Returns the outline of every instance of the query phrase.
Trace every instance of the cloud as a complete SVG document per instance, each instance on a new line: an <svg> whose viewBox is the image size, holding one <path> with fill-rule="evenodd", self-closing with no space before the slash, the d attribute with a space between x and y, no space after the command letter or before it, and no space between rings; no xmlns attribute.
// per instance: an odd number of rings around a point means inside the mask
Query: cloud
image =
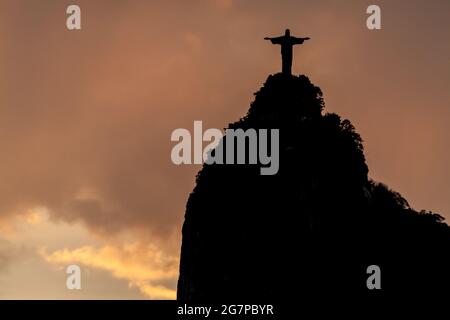
<svg viewBox="0 0 450 320"><path fill-rule="evenodd" d="M0 273L7 271L12 261L16 256L16 251L13 246L11 242L1 239L0 240Z"/></svg>
<svg viewBox="0 0 450 320"><path fill-rule="evenodd" d="M136 242L132 244L119 246L107 245L99 248L95 248L91 246L85 246L71 250L67 249L57 250L50 253L44 248L39 249L39 253L47 262L59 265L78 264L110 272L115 278L127 280L131 287L137 287L147 297L153 299L175 299L176 296L175 285L178 274L178 259L172 256L168 256L159 249L152 245Z"/></svg>
<svg viewBox="0 0 450 320"><path fill-rule="evenodd" d="M410 83L409 67L399 63L399 52L412 52L408 46L387 50L374 33L368 34L364 24L365 10L351 5L337 6L329 3L298 1L277 4L277 15L270 1L247 1L215 0L195 3L178 1L169 6L162 1L144 2L80 1L84 30L69 33L61 16L65 11L64 3L18 1L0 13L3 66L0 78L0 145L2 152L2 168L0 172L0 216L23 214L29 207L46 206L53 219L73 222L82 221L93 231L112 233L134 228L144 229L163 238L174 232L179 232L187 197L193 186L198 167L176 167L170 161L170 133L178 127L190 128L194 120L202 119L207 127L221 128L245 114L252 94L264 80L267 73L277 71L280 51L262 40L262 36L279 34L287 24L294 32L312 36L313 41L296 52L295 68L313 76L316 83L322 85L333 111L348 111L359 127L366 128L373 123L385 122L383 109L361 107L361 102L383 105L394 100L384 82L373 84L373 75L386 62L394 63L385 70L396 74L396 83ZM446 87L444 82L423 87L399 87L395 90L402 99L395 106L409 108L398 113L413 112L413 105L423 106L414 93L429 92L430 97L438 97L437 86ZM425 199L429 195L444 208L449 203L438 190L445 190L446 173L440 186L418 180L417 186L432 185L427 194L425 187L415 193ZM373 150L381 157L386 144L395 145L377 129L363 132ZM445 71L440 66L447 56L448 48L443 46L440 55L424 62L410 60L417 70ZM416 41L393 32L382 36L399 47L409 40L412 45ZM348 101L343 83L358 85L352 91L352 101ZM427 105L446 106L449 98L447 94L441 101L427 101ZM446 172L444 163L426 176L435 177L437 172ZM367 94L372 88L381 101L368 99ZM445 151L445 138L432 141ZM380 110L377 120L365 115ZM85 190L92 190L88 197L78 198ZM448 159L448 153L442 150L439 159ZM411 185L406 179L398 187ZM388 171L382 162L379 171ZM423 56L437 51L427 49ZM445 112L435 118L445 119ZM391 158L385 152L386 164ZM438 127L446 128L443 120ZM395 7L395 14L403 12ZM231 6L233 10L220 10Z"/></svg>
<svg viewBox="0 0 450 320"><path fill-rule="evenodd" d="M232 7L234 1L232 0L214 0L214 3L219 7L223 9L228 9Z"/></svg>
<svg viewBox="0 0 450 320"><path fill-rule="evenodd" d="M171 257L178 252L182 221L187 198L194 185L197 166L174 166L170 160L170 133L177 128L191 128L194 120L203 120L206 127L222 128L245 114L252 96L268 75L279 69L279 50L261 39L265 36L277 35L288 25L296 35L312 36L311 42L295 52L294 71L308 74L325 92L328 111L335 111L352 120L365 138L372 175L402 191L412 204L438 211L449 217L450 200L446 193L450 182L447 122L450 102L448 68L449 42L433 40L448 38L449 20L446 15L449 4L434 7L424 2L415 1L415 14L426 28L421 28L421 38L427 45L417 46L417 39L404 22L411 13L398 4L384 4L392 17L386 26L391 32L367 32L364 5L334 4L329 1L286 1L275 4L271 1L243 1L221 0L195 1L134 1L80 0L83 29L79 32L66 31L64 18L67 2L18 0L0 4L0 58L2 69L0 76L0 143L1 153L0 184L0 232L11 234L18 228L9 222L19 215L25 217L29 226L39 226L39 215L27 213L30 208L45 207L55 226L39 232L43 236L69 241L75 233L62 222L83 227L109 241L124 232L132 232L140 241L155 240L162 253ZM419 143L433 147L433 152L417 154L417 162L408 161L410 150L418 150L416 139L408 139L409 122L404 124L405 139L393 139L405 114L415 114L422 123L425 111L429 119L420 132L437 132L434 136L425 136ZM135 280L133 284L145 291L163 291L167 286L148 280ZM91 255L105 254L90 243ZM407 172L395 164L412 162ZM120 253L125 250L121 246L110 245ZM402 154L389 152L397 149L402 144ZM2 261L10 261L6 250ZM394 87L384 79L393 79ZM71 246L65 242L56 248ZM421 163L433 163L428 168ZM29 242L39 237L35 233Z"/></svg>

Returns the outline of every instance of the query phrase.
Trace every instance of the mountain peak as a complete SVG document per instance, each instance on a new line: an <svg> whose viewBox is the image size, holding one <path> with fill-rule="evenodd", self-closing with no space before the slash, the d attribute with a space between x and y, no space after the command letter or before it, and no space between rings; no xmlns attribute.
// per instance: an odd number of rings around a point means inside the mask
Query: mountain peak
<svg viewBox="0 0 450 320"><path fill-rule="evenodd" d="M449 262L445 262L445 255L450 248L450 229L436 213L413 210L401 195L382 184L369 180L362 139L349 120L344 120L335 114L323 114L324 104L321 90L306 77L280 73L269 76L244 117L228 126L233 129L270 128L279 129L279 170L275 175L263 176L251 165L205 164L197 176L196 185L188 200L183 228L178 299L184 301L265 301L295 298L304 293L311 301L316 296L370 298L366 271L372 264L380 267L385 295L394 297L398 294L418 294L443 289L450 284Z"/></svg>
<svg viewBox="0 0 450 320"><path fill-rule="evenodd" d="M270 126L287 124L293 121L299 121L305 118L316 118L320 116L324 107L324 103L321 89L310 82L309 78L304 75L298 76L279 73L269 76L264 84L259 91L255 93L255 100L251 105L244 120L258 126L265 125L270 125Z"/></svg>

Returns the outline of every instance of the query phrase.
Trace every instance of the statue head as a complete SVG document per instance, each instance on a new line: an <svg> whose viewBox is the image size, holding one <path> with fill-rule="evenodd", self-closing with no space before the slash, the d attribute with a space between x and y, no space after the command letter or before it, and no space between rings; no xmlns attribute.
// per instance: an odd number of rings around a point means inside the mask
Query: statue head
<svg viewBox="0 0 450 320"><path fill-rule="evenodd" d="M285 36L290 36L290 31L291 30L287 29L285 31Z"/></svg>

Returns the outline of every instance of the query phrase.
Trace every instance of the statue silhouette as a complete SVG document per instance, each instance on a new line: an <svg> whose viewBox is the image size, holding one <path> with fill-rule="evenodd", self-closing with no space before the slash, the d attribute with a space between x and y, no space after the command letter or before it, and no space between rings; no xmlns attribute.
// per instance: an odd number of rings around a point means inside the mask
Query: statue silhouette
<svg viewBox="0 0 450 320"><path fill-rule="evenodd" d="M263 38L266 40L270 40L273 44L277 44L281 45L282 65L282 73L284 74L291 75L292 62L293 50L293 45L302 44L305 40L309 40L309 37L303 38L299 38L290 36L290 29L285 29L285 35L283 36L273 38L267 37Z"/></svg>

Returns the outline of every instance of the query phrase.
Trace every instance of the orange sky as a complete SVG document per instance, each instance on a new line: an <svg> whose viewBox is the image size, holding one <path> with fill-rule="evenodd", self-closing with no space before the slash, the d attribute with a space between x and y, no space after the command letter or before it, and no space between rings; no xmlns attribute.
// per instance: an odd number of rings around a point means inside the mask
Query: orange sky
<svg viewBox="0 0 450 320"><path fill-rule="evenodd" d="M365 24L367 7L372 1L328 1L200 0L186 1L130 0L124 1L0 0L0 160L0 298L171 298L176 287L180 233L186 201L200 166L174 166L170 160L170 133L177 128L192 128L194 120L203 120L203 126L222 128L245 114L254 94L270 74L280 70L279 49L264 41L263 37L280 35L287 26L295 36L308 36L312 39L295 50L293 72L305 74L324 91L326 110L350 119L363 138L371 177L398 191L417 209L431 209L450 219L449 129L450 107L450 1L375 1L382 9L382 30L369 32ZM78 292L66 290L64 267L71 263L80 264L83 274L83 289ZM77 3L82 9L82 31L67 31L65 24L67 5Z"/></svg>

